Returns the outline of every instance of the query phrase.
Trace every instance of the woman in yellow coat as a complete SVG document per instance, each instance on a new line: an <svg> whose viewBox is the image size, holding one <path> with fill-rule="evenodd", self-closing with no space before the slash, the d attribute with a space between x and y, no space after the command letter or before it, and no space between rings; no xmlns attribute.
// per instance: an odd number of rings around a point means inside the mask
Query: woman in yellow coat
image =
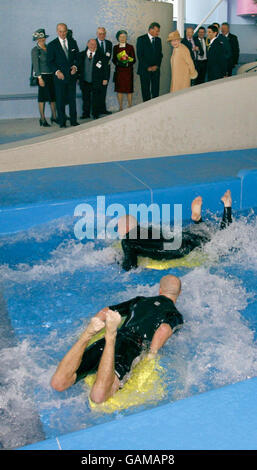
<svg viewBox="0 0 257 470"><path fill-rule="evenodd" d="M191 80L197 78L198 74L196 70L188 48L183 44L181 44L181 39L179 31L175 31L169 34L167 41L170 42L173 48L173 53L171 57L171 69L172 75L171 86L170 91L173 92L187 88L191 87Z"/></svg>

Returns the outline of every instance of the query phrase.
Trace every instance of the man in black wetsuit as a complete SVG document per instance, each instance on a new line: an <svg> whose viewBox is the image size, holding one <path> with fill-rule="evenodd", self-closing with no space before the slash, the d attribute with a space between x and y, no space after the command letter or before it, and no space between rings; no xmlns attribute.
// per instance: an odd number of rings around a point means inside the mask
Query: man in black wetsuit
<svg viewBox="0 0 257 470"><path fill-rule="evenodd" d="M191 205L192 213L191 218L194 223L190 226L183 229L182 234L182 239L180 248L176 249L165 249L164 246L168 241L162 233L155 234L153 227L145 229L138 225L136 219L132 216L124 216L119 219L118 224L118 230L120 237L124 237L121 242L124 256L123 255L122 268L127 271L137 267L138 256L149 257L156 260L168 260L181 258L188 254L194 249L209 241L211 237L208 227L202 220L201 214L202 202L202 197L199 196L193 200ZM227 190L221 199L224 205L223 215L220 227L222 230L232 222L232 202L230 190Z"/></svg>
<svg viewBox="0 0 257 470"><path fill-rule="evenodd" d="M51 386L58 391L63 391L89 374L97 371L96 379L90 393L91 400L96 403L102 403L114 394L123 384L133 365L133 361L146 351L151 355L155 355L168 339L183 323L183 317L174 306L181 290L181 282L176 276L168 275L161 278L159 296L149 297L139 296L123 303L102 309L97 315L92 318L88 326L79 339L63 358L51 380ZM105 337L87 347L91 338L105 326ZM121 316L126 316L125 321L118 330L121 320Z"/></svg>

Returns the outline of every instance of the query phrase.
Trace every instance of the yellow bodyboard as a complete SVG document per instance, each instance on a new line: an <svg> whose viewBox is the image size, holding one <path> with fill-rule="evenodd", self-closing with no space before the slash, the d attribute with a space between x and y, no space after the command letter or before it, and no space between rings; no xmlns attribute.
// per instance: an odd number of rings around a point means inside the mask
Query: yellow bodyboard
<svg viewBox="0 0 257 470"><path fill-rule="evenodd" d="M201 251L197 249L195 249L187 255L183 256L185 257L169 260L155 260L151 258L147 257L143 257L139 256L138 259L138 266L140 266L147 269L164 270L171 268L181 267L192 268L201 266L207 259L207 255ZM118 251L122 252L121 242L114 243L114 248Z"/></svg>
<svg viewBox="0 0 257 470"><path fill-rule="evenodd" d="M130 377L122 389L119 390L105 402L101 404L96 404L89 399L90 408L105 413L111 413L132 407L141 405L147 402L155 402L161 400L166 395L166 388L163 382L162 376L163 378L164 368L160 365L158 356L150 359L146 356L132 369ZM84 380L87 385L91 387L94 383L96 374L92 374L87 376Z"/></svg>
<svg viewBox="0 0 257 470"><path fill-rule="evenodd" d="M138 257L138 265L144 267L148 269L163 270L171 268L181 267L192 268L200 266L204 263L207 258L208 257L201 252L197 251L193 251L184 257L170 260L155 260L150 258L142 257Z"/></svg>

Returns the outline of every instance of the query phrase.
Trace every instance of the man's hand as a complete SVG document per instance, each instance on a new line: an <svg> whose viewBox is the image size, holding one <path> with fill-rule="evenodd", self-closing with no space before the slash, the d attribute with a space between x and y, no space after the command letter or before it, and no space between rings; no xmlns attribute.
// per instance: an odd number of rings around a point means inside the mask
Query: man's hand
<svg viewBox="0 0 257 470"><path fill-rule="evenodd" d="M64 76L62 72L61 72L59 69L56 73L57 78L61 80L64 80Z"/></svg>
<svg viewBox="0 0 257 470"><path fill-rule="evenodd" d="M152 66L147 68L148 72L156 72L157 68L158 69L157 65L150 65Z"/></svg>
<svg viewBox="0 0 257 470"><path fill-rule="evenodd" d="M103 80L103 84L102 82L103 86L107 86L108 82L107 80Z"/></svg>
<svg viewBox="0 0 257 470"><path fill-rule="evenodd" d="M156 357L157 353L150 350L146 357L148 361L149 360L152 360Z"/></svg>
<svg viewBox="0 0 257 470"><path fill-rule="evenodd" d="M105 327L105 323L99 318L96 316L92 318L91 319L86 331L87 331L87 333L93 336L94 335L100 331Z"/></svg>
<svg viewBox="0 0 257 470"><path fill-rule="evenodd" d="M76 74L77 70L77 68L74 64L71 68L71 75L72 75Z"/></svg>
<svg viewBox="0 0 257 470"><path fill-rule="evenodd" d="M38 77L39 85L39 86L44 87L45 85L45 83L42 77L40 77L39 79Z"/></svg>
<svg viewBox="0 0 257 470"><path fill-rule="evenodd" d="M116 335L117 329L121 321L121 317L118 311L114 311L110 309L109 308L106 314L106 333L111 336Z"/></svg>
<svg viewBox="0 0 257 470"><path fill-rule="evenodd" d="M155 66L151 66L146 69L150 72L155 72L158 68L158 66L154 65Z"/></svg>

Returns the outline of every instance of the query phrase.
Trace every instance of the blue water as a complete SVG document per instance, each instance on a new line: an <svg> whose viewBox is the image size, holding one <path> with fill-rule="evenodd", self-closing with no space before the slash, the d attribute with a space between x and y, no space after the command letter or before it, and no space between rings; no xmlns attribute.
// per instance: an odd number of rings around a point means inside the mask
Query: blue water
<svg viewBox="0 0 257 470"><path fill-rule="evenodd" d="M6 327L0 343L1 351L0 369L1 405L0 443L3 448L15 448L39 440L70 432L112 419L119 419L126 414L186 397L255 376L257 372L257 235L257 221L256 210L246 214L240 215L227 230L216 233L204 249L207 259L201 267L193 269L186 268L161 271L138 269L127 273L122 271L118 263L120 255L110 241L106 242L99 240L81 244L74 236L72 219L64 219L14 235L0 238L1 259L0 264L1 290L4 301L2 316L6 315L10 324ZM88 392L82 382L62 394L52 390L49 385L50 379L59 361L76 340L92 315L103 307L139 295L157 295L159 279L169 271L182 279L182 292L177 305L185 320L183 330L168 341L159 355L165 370L166 395L161 403L155 403L150 395L145 405L109 415L90 410L87 399ZM11 347L7 340L11 334L15 339Z"/></svg>

